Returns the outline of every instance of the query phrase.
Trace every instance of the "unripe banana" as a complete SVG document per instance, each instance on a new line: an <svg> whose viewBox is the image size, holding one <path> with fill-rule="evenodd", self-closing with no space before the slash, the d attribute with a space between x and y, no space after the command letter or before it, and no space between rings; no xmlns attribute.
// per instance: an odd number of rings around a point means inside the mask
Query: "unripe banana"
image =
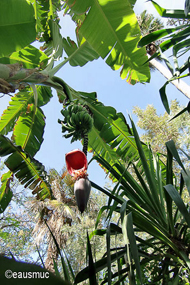
<svg viewBox="0 0 190 285"><path fill-rule="evenodd" d="M71 116L70 120L72 124L76 127L77 123L78 122L76 118L76 114L74 112Z"/></svg>

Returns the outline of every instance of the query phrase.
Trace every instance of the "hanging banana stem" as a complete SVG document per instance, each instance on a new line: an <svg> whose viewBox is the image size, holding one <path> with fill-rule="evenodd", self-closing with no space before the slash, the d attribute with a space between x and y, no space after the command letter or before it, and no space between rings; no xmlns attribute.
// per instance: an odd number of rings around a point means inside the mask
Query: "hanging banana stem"
<svg viewBox="0 0 190 285"><path fill-rule="evenodd" d="M83 136L83 141L84 139L83 146L83 151L87 158L88 143L88 133L85 133Z"/></svg>

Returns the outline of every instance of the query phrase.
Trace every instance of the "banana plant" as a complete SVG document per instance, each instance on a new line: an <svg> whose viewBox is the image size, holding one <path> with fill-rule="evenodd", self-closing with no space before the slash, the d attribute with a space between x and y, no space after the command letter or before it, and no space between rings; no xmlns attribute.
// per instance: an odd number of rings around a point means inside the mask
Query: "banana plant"
<svg viewBox="0 0 190 285"><path fill-rule="evenodd" d="M87 1L72 5L71 1L64 4L58 0L52 1L20 0L16 3L12 0L2 0L0 4L0 24L2 44L0 50L0 91L4 94L16 93L11 98L10 104L3 114L0 120L0 132L1 156L9 156L5 161L6 166L10 169L25 187L29 187L39 199L53 198L47 174L42 164L33 158L38 151L43 141L43 136L45 125L45 117L41 107L49 102L52 96L51 87L57 91L60 102L65 104L80 99L87 103L95 119L89 139L89 147L98 153L102 152L109 157L112 164L120 153L121 147L126 150L125 159L132 160L133 156L137 161L136 146L123 116L110 107L105 107L97 101L95 94L89 94L81 92L77 92L67 85L62 79L54 75L68 62L73 66L84 66L87 62L97 59L100 55L104 59L107 55L107 62L114 70L122 67L121 76L133 84L138 81L142 82L149 81L149 69L148 64L143 65L146 60L145 49L137 48L137 42L140 37L140 32L136 18L132 9L135 1L116 1L113 6L113 1L107 1L106 7L99 0L96 7L94 1L91 3ZM76 30L78 43L74 43L71 39L61 37L58 12L62 10L70 13L77 24ZM106 141L102 134L111 125L119 133L114 148L117 149L118 155L113 151L108 152L107 143L112 143L110 135L107 130ZM94 27L102 21L106 24L106 29L101 30L104 46L100 40ZM30 44L36 39L44 44L39 50ZM117 6L118 22L114 20L110 11ZM67 54L67 58L54 67L54 62L62 57L63 51ZM3 202L4 188L9 183L9 173L3 184L1 193ZM86 14L86 9L91 9L92 12L98 12L95 23L90 13ZM86 32L87 24L91 31L90 37ZM106 124L103 131L101 121ZM79 28L79 17L82 22ZM11 139L6 137L12 133ZM93 37L96 42L91 42ZM77 14L81 12L81 17ZM122 124L124 128L121 132ZM106 117L104 112L108 113Z"/></svg>
<svg viewBox="0 0 190 285"><path fill-rule="evenodd" d="M101 154L94 157L102 166L110 172L117 182L112 190L104 188L91 181L92 186L109 197L108 204L101 209L98 215L96 223L96 228L90 235L90 240L96 235L104 236L108 242L112 236L116 239L115 247L110 247L110 242L107 243L107 250L102 258L94 263L97 274L104 271L108 273L102 280L102 284L127 284L122 282L127 281L131 284L187 284L190 270L189 248L190 234L190 222L189 205L184 202L183 197L186 193L190 194L190 173L184 167L173 141L166 142L167 152L167 163L164 171L160 160L157 156L153 156L150 149L150 159L148 164L145 154L133 121L132 122L132 127L139 155L141 159L144 171L142 174L137 165L133 162L133 169L136 175L136 179L130 172L132 172L118 162L112 167L108 161L101 156ZM89 266L88 266L76 275L75 283L77 284L89 278ZM176 176L173 171L173 166L174 160L178 163L182 170L180 178ZM105 210L107 213L107 227L104 228L99 224L101 216ZM116 244L123 238L123 246ZM116 213L119 221L113 222Z"/></svg>

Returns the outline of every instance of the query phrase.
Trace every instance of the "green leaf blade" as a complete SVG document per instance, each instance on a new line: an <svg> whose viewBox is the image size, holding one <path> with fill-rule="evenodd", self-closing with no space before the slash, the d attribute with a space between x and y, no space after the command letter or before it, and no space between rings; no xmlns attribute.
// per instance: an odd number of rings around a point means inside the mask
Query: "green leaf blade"
<svg viewBox="0 0 190 285"><path fill-rule="evenodd" d="M5 110L4 111L2 117L1 115L0 124L0 133L4 135L5 135L9 132L12 131L14 125L21 113L26 107L28 103L33 96L32 94L31 96L26 92L20 92L13 97L12 98L7 109Z"/></svg>
<svg viewBox="0 0 190 285"><path fill-rule="evenodd" d="M141 34L140 31L135 14L132 9L130 2L121 0L117 1L96 1L94 0L89 3L84 4L80 1L68 1L68 5L74 4L70 8L77 13L81 13L81 10L84 11L89 8L88 14L79 29L79 34L83 36L97 53L103 58L107 57L106 63L114 70L121 68L121 77L126 79L130 84L134 84L137 82L147 82L150 78L148 63L144 64L147 60L146 52L145 48L138 49L137 44L140 39ZM98 33L101 29L102 33ZM114 12L114 18L113 15L113 10Z"/></svg>
<svg viewBox="0 0 190 285"><path fill-rule="evenodd" d="M99 56L96 52L90 45L87 41L81 43L79 47L77 47L76 43L73 41L68 37L65 40L63 37L63 47L68 56L69 57L65 60L69 60L70 65L73 66L83 66L90 61L92 61L99 58Z"/></svg>
<svg viewBox="0 0 190 285"><path fill-rule="evenodd" d="M28 45L35 40L36 36L35 25L34 11L33 6L26 1L20 0L16 1L12 0L0 0L0 34L1 36L0 57L6 56L15 51L17 51Z"/></svg>
<svg viewBox="0 0 190 285"><path fill-rule="evenodd" d="M164 187L171 197L177 206L179 210L183 216L189 227L190 227L190 213L188 212L186 207L180 195L173 185L169 184L165 186Z"/></svg>
<svg viewBox="0 0 190 285"><path fill-rule="evenodd" d="M10 183L12 179L12 174L9 170L9 172L3 174L1 178L0 196L0 213L3 213L9 204L12 198L13 194L10 188Z"/></svg>
<svg viewBox="0 0 190 285"><path fill-rule="evenodd" d="M40 148L41 145L43 141L43 136L45 124L45 117L41 109L37 108L36 109L32 103L28 108L27 112L25 112L21 114L15 125L13 133L14 142L15 142L17 146L21 146L23 150L24 150L28 153L33 157L37 152Z"/></svg>
<svg viewBox="0 0 190 285"><path fill-rule="evenodd" d="M47 198L52 198L52 193L50 185L48 181L48 177L42 164L36 160L31 158L22 151L20 147L15 146L10 140L2 135L0 135L0 156L9 156L5 161L5 165L12 171L19 180L25 187L29 187L33 192L33 194L37 193L37 197L43 200Z"/></svg>
<svg viewBox="0 0 190 285"><path fill-rule="evenodd" d="M13 53L8 57L4 57L0 58L0 63L5 64L11 64L18 63L18 62L22 64L24 68L31 69L39 67L42 67L47 64L48 58L43 52L36 48L31 45L30 45L26 47L25 48Z"/></svg>

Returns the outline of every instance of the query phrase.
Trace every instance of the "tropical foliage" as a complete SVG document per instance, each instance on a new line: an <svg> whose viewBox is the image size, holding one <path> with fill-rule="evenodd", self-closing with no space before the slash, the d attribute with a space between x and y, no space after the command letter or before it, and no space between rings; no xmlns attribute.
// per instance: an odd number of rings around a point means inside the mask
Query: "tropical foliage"
<svg viewBox="0 0 190 285"><path fill-rule="evenodd" d="M136 1L130 0L85 1L33 0L28 1L20 0L17 6L14 0L2 0L0 12L2 36L5 42L0 51L0 91L5 94L18 91L11 99L10 105L4 112L0 121L0 155L6 157L5 164L10 170L2 178L0 197L1 212L4 212L12 197L11 182L15 175L24 186L32 190L42 207L42 212L46 211L43 221L49 230L49 241L55 245L49 252L48 258L54 257L47 265L51 270L54 265L55 273L60 276L56 260L60 254L65 280L78 283L89 279L90 284L98 284L101 279L102 284L176 284L187 284L190 266L189 253L190 223L189 206L183 202L183 192L186 187L190 194L190 174L183 164L172 139L166 143L167 153L166 165L161 159L161 154L154 155L149 146L141 142L133 121L128 124L124 116L112 107L104 105L98 101L96 93L79 92L54 75L68 62L73 66L81 66L99 57L106 58L106 63L114 70L121 69L121 78L132 84L149 81L149 68L145 47L138 48L137 45L141 37L137 19L133 11L133 7ZM34 158L42 143L45 124L45 118L41 107L49 102L52 95L51 87L57 91L59 102L63 103L63 115L67 114L71 103L73 109L80 101L92 118L88 135L88 151L93 151L93 158L108 172L115 183L112 191L91 182L92 187L107 195L109 202L100 209L96 222L96 229L87 235L87 249L88 265L75 276L70 263L60 249L61 241L61 227L72 221L67 213L69 202L74 206L73 202L57 186L53 188L50 179L41 163ZM177 64L177 52L186 47L189 28L185 26L181 31L180 28L166 29L148 34L141 40L139 45L144 45L171 34L171 38L160 45L160 50L164 51L173 46L176 68L173 80L180 77L181 73L188 68L188 63L179 68ZM60 10L70 14L76 25L77 44L69 38L61 38L58 14ZM94 261L93 251L91 246L92 238L105 235L107 247L105 254L98 261ZM63 122L64 131L69 128L69 135L75 141L76 137L72 116ZM173 168L174 159L182 169L180 177L175 175ZM30 44L36 39L44 44L39 50ZM55 206L62 198L65 202L60 209L66 223ZM102 215L106 211L107 216L103 230L99 225ZM162 8L152 1L162 16L168 15L168 11ZM164 86L161 93L165 107L169 110ZM56 65L55 60L61 59L64 50L68 57ZM9 38L13 39L11 49L7 48ZM111 241L111 235L116 239L115 247ZM60 223L52 230L55 219ZM117 238L123 239L123 243L117 243ZM76 117L84 123L82 116ZM22 25L26 23L26 31ZM86 117L86 112L80 112Z"/></svg>
<svg viewBox="0 0 190 285"><path fill-rule="evenodd" d="M105 11L105 5L99 3L97 7L87 3L71 5L73 3L68 3L64 5L65 12L73 13L76 7L76 15L75 20L78 24L78 13L83 14L80 18L81 27L77 27L77 35L79 40L78 45L61 37L58 15L58 11L63 8L60 1L51 1L48 3L45 1L31 1L33 5L24 0L27 9L22 19L22 13L18 19L16 15L23 8L19 6L14 7L14 15L10 15L14 20L14 17L21 22L25 21L26 16L32 19L30 23L40 42L45 42L41 51L29 44L34 41L34 35L31 34L29 43L25 42L23 46L12 51L12 55L4 46L2 53L0 68L1 82L0 90L4 93L8 93L20 88L20 92L12 97L9 107L5 110L0 122L1 134L0 142L1 146L1 155L9 155L5 162L6 166L8 166L25 187L29 187L40 199L51 198L52 194L46 173L42 165L33 158L36 153L40 148L43 138L45 123L45 118L41 106L49 102L52 95L49 86L54 87L58 92L60 102L71 101L77 99L82 99L89 107L96 120L90 138L89 145L95 149L98 153L103 151L113 161L115 156L114 152L108 152L102 149L106 144L100 134L102 129L98 122L99 116L103 117L108 130L110 123L116 130L123 120L125 126L124 119L112 109L105 107L97 102L95 94L88 94L77 92L71 88L61 79L53 75L68 61L73 65L83 65L89 61L97 58L107 56L107 62L112 68L116 69L122 66L122 78L127 76L128 80L132 83L139 81L143 82L149 80L149 69L147 64L143 66L143 64L146 60L145 49L137 49L137 42L140 37L140 30L134 13L130 3L122 4L124 1L116 1L115 5L119 3L117 21L112 19L111 12L114 7L112 1L108 1ZM106 23L110 23L101 35L105 37L104 46L98 37L93 36L99 34L93 29L97 26L95 21L91 21L92 29L91 36L86 35L85 28L86 23L90 18L90 11L87 16L86 9L95 13L98 6L99 14L101 10L102 20ZM2 1L3 7L2 14L10 14L15 1ZM127 134L118 139L118 145L124 138L128 155L130 148L134 148ZM62 56L63 48L69 56L65 60L53 68L54 60ZM130 29L130 37L126 37L129 44L127 47L123 37L129 33L129 24L134 23ZM9 35L15 34L15 31L10 24ZM11 140L4 136L13 131L12 139ZM136 63L131 59L135 54L135 58L140 60ZM23 25L17 24L18 34ZM117 24L120 28L115 32ZM92 36L95 42L91 43ZM46 86L39 86L40 83ZM122 18L125 13L126 17ZM29 83L31 87L27 87ZM116 45L116 38L118 42Z"/></svg>
<svg viewBox="0 0 190 285"><path fill-rule="evenodd" d="M156 57L156 56L160 56L165 62L172 75L170 79L160 88L160 95L165 108L168 113L170 113L169 105L166 94L166 86L171 82L177 79L183 78L189 76L189 58L187 57L185 61L181 66L180 61L180 57L185 54L189 51L189 26L188 21L186 23L169 28L167 28L155 31L143 37L139 42L139 46L143 46L160 39L163 41L159 44L159 49L149 60ZM165 9L158 5L155 1L151 1L156 9L160 16L167 18L182 19L189 19L189 14L185 15L184 10L177 10ZM172 47L172 56L173 62L169 61L164 52L170 49ZM190 99L189 95L187 90L184 90L184 95ZM189 104L183 111L189 111Z"/></svg>

